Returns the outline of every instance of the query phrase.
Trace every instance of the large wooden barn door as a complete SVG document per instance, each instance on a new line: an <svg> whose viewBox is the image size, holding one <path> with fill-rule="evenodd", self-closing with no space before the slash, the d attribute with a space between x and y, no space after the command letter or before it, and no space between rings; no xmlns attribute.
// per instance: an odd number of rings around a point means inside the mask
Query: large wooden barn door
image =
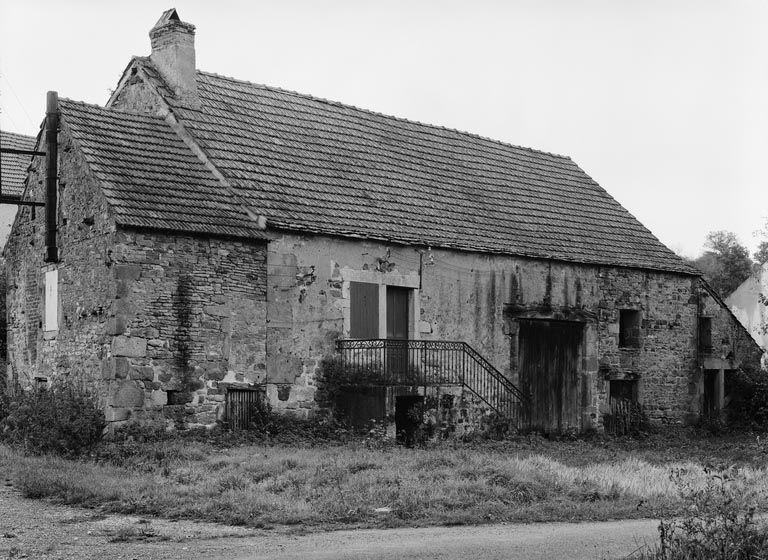
<svg viewBox="0 0 768 560"><path fill-rule="evenodd" d="M536 320L524 320L520 322L519 339L519 356L521 389L531 395L531 426L549 432L562 432L567 430L580 428L578 359L583 329L581 324L571 322Z"/></svg>

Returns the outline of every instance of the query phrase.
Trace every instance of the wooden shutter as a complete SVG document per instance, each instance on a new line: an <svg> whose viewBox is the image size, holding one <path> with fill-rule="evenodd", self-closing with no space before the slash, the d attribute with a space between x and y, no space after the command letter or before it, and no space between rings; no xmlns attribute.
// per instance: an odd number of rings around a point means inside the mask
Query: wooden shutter
<svg viewBox="0 0 768 560"><path fill-rule="evenodd" d="M408 296L409 290L405 288L387 286L387 314L386 318L388 339L408 339Z"/></svg>
<svg viewBox="0 0 768 560"><path fill-rule="evenodd" d="M699 347L700 351L706 354L711 354L713 350L712 339L712 319L709 317L699 317Z"/></svg>
<svg viewBox="0 0 768 560"><path fill-rule="evenodd" d="M45 277L44 318L44 331L53 331L58 329L58 272L56 268L45 272Z"/></svg>
<svg viewBox="0 0 768 560"><path fill-rule="evenodd" d="M378 326L379 320L379 315L378 298L379 288L378 284L363 283L357 282L350 282L350 337L366 339L373 338L379 338Z"/></svg>

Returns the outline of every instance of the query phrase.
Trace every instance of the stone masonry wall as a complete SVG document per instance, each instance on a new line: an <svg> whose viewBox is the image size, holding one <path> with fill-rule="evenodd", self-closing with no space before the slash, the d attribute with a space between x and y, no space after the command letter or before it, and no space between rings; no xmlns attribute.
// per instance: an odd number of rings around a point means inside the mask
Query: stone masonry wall
<svg viewBox="0 0 768 560"><path fill-rule="evenodd" d="M109 422L142 421L211 425L222 415L225 387L251 387L265 381L266 245L261 241L253 243L229 239L211 239L157 232L118 229L97 183L65 129L59 134L60 152L59 243L60 263L44 263L44 210L25 207L19 212L6 249L8 328L8 376L13 386L25 387L43 381L62 379L91 391L100 399ZM58 329L45 329L44 322L46 271L58 272ZM29 199L43 200L44 158L37 159L31 173Z"/></svg>
<svg viewBox="0 0 768 560"><path fill-rule="evenodd" d="M682 422L693 409L696 395L698 298L703 291L695 277L639 270L571 264L530 259L396 246L373 242L316 236L283 235L270 243L268 256L267 363L268 393L275 407L309 414L314 404L315 378L321 358L334 352L334 340L349 335L349 281L360 281L411 288L409 337L466 341L512 381L518 384L517 347L518 318L579 318L585 325L581 356L581 429L599 425L608 408L609 380L637 379L639 399L654 421ZM619 348L619 315L622 308L640 311L642 319L642 343L639 348Z"/></svg>
<svg viewBox="0 0 768 560"><path fill-rule="evenodd" d="M108 332L115 336L104 362L103 376L113 387L107 413L112 420L142 419L156 421L163 417L190 425L210 425L222 418L226 387L252 387L265 381L266 248L263 242L250 242L118 229L114 250L116 291Z"/></svg>
<svg viewBox="0 0 768 560"><path fill-rule="evenodd" d="M115 229L114 221L103 197L70 136L63 130L59 135L59 177L58 239L60 263L43 263L44 251L45 212L43 208L22 207L18 213L5 250L7 285L8 339L8 374L12 385L28 386L37 378L50 380L66 376L70 383L90 388L105 401L101 388L101 360L108 353L109 341L104 330L113 298L112 263L111 251ZM58 270L58 329L44 330L44 273L51 270ZM28 182L28 199L43 201L45 158L35 158Z"/></svg>

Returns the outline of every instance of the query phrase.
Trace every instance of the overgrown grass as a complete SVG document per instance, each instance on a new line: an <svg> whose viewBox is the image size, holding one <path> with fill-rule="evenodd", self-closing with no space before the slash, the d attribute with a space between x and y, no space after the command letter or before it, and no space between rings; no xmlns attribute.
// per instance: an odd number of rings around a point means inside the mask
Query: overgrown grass
<svg viewBox="0 0 768 560"><path fill-rule="evenodd" d="M755 437L697 442L686 435L674 440L584 440L551 442L537 437L492 445L441 445L428 448L405 449L389 445L375 450L358 443L343 445L271 445L243 442L228 448L219 441L173 440L108 444L90 458L77 460L48 456L26 456L0 446L0 465L26 496L123 513L204 520L257 527L296 525L319 528L443 524L467 524L508 521L596 520L653 516L675 510L679 503L678 485L669 478L673 473L693 488L707 483L713 459L740 465L730 470L736 487L763 495L768 491L763 444ZM382 507L391 508L390 514L373 511Z"/></svg>

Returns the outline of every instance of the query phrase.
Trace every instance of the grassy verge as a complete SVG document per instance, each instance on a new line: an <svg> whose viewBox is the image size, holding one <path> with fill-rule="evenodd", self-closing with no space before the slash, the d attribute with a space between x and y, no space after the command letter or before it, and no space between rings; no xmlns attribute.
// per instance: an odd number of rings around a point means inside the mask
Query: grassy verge
<svg viewBox="0 0 768 560"><path fill-rule="evenodd" d="M107 444L92 458L75 460L49 456L24 456L6 447L0 447L0 468L11 475L25 496L116 512L203 520L247 526L301 525L310 528L447 524L470 524L510 521L575 521L657 516L677 508L679 481L691 486L704 485L713 473L725 468L745 491L762 493L768 490L764 445L755 437L698 440L685 437L671 439L551 442L537 438L486 446L440 446L424 449L385 448L372 450L360 444L307 446L242 443L228 448L214 441L167 440L162 442Z"/></svg>

